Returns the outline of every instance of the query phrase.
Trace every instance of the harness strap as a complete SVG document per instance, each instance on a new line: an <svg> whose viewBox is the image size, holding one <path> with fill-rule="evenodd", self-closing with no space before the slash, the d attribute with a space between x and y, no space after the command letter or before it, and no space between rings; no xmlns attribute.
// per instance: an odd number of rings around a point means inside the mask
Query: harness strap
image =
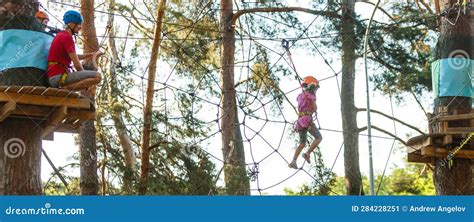
<svg viewBox="0 0 474 222"><path fill-rule="evenodd" d="M68 75L68 72L66 71L63 73L59 75L61 75L59 81L58 86L60 89L64 85ZM49 64L47 65L59 65L65 67L66 69L70 68L59 62L51 61L47 63Z"/></svg>
<svg viewBox="0 0 474 222"><path fill-rule="evenodd" d="M65 72L63 73L62 73L59 80L59 85L58 83L59 88L63 88L61 87L65 84L68 74L69 73Z"/></svg>
<svg viewBox="0 0 474 222"><path fill-rule="evenodd" d="M300 117L308 115L312 115L314 113L312 112L299 112L298 115Z"/></svg>

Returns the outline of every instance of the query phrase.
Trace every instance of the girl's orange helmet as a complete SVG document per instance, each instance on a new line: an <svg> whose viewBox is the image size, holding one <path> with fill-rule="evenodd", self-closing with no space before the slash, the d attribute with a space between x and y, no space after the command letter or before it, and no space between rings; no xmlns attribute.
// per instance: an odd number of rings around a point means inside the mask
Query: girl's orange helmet
<svg viewBox="0 0 474 222"><path fill-rule="evenodd" d="M319 81L315 78L312 76L307 76L303 78L303 80L302 87L305 88L311 85L315 85L315 87L319 87Z"/></svg>

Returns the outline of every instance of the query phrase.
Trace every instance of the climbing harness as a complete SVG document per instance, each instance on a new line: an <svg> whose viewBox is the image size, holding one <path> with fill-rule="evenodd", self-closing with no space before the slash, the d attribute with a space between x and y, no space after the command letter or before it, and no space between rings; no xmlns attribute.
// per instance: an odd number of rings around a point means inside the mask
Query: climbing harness
<svg viewBox="0 0 474 222"><path fill-rule="evenodd" d="M58 84L58 88L62 88L63 84L64 85L68 75L68 72L66 71L65 72L61 74L60 79ZM66 70L69 69L71 68L59 62L56 62L52 61L47 63L49 64L47 65L58 65L62 66L66 68Z"/></svg>

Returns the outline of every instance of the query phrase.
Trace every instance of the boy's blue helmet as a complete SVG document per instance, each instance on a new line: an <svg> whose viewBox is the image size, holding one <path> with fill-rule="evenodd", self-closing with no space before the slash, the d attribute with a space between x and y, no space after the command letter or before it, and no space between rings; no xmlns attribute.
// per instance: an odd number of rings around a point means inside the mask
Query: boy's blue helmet
<svg viewBox="0 0 474 222"><path fill-rule="evenodd" d="M76 24L82 24L83 19L80 13L76 11L72 10L70 10L66 12L63 17L63 20L65 24L68 24L72 22Z"/></svg>

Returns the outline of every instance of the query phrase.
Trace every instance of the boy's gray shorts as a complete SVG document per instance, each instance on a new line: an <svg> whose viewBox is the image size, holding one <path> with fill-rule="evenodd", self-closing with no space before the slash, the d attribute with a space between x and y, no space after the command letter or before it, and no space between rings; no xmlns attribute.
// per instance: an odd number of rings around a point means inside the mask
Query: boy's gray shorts
<svg viewBox="0 0 474 222"><path fill-rule="evenodd" d="M82 70L84 71L81 71L69 73L68 74L66 79L64 85L68 85L85 79L90 78L95 78L98 73L97 71L86 70ZM55 88L59 88L59 82L61 75L55 75L57 76L50 77L49 80L50 86Z"/></svg>

